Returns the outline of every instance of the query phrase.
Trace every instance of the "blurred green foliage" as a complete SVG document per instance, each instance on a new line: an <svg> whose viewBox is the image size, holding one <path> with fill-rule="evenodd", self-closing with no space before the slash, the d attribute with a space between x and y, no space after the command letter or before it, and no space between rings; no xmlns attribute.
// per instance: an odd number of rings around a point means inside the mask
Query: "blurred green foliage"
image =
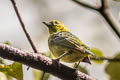
<svg viewBox="0 0 120 80"><path fill-rule="evenodd" d="M14 62L14 63L10 65L6 65L2 64L0 66L0 71L3 72L3 73L15 78L18 80L23 80L23 75L22 64L18 63L19 62Z"/></svg>
<svg viewBox="0 0 120 80"><path fill-rule="evenodd" d="M9 41L5 41L4 44L11 45Z"/></svg>
<svg viewBox="0 0 120 80"><path fill-rule="evenodd" d="M35 69L33 69L33 74L34 80L40 80L42 76L43 72ZM48 79L50 76L50 74L46 73L45 74L43 80L48 80Z"/></svg>
<svg viewBox="0 0 120 80"><path fill-rule="evenodd" d="M120 80L120 62L111 62L109 61L105 68L105 72L108 74L110 79L108 80ZM120 53L119 53L112 59L119 58L120 58Z"/></svg>
<svg viewBox="0 0 120 80"><path fill-rule="evenodd" d="M99 57L103 57L103 55L102 51L96 48L90 48L91 52L93 52L99 59ZM95 63L99 63L100 64L104 62L103 60L91 60L95 62Z"/></svg>

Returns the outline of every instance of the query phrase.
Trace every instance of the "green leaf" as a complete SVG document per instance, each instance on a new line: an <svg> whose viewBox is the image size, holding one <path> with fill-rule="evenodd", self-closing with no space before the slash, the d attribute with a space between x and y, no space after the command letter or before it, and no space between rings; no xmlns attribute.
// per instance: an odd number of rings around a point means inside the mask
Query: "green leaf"
<svg viewBox="0 0 120 80"><path fill-rule="evenodd" d="M40 80L42 76L43 72L35 69L33 69L34 80ZM45 73L45 75L43 79L44 80L49 80L47 79L51 76L47 73Z"/></svg>
<svg viewBox="0 0 120 80"><path fill-rule="evenodd" d="M12 77L1 72L0 73L0 80L13 80L13 78ZM0 64L6 64L4 63L2 58L0 58Z"/></svg>
<svg viewBox="0 0 120 80"><path fill-rule="evenodd" d="M120 2L120 0L113 0L119 2Z"/></svg>
<svg viewBox="0 0 120 80"><path fill-rule="evenodd" d="M90 48L91 52L93 52L99 59L99 57L103 57L103 55L102 51L96 48ZM100 64L104 62L103 60L91 60L93 61Z"/></svg>
<svg viewBox="0 0 120 80"><path fill-rule="evenodd" d="M88 74L88 71L83 67L79 65L78 68L78 70L86 74ZM74 69L77 65L77 64L76 62L73 66Z"/></svg>
<svg viewBox="0 0 120 80"><path fill-rule="evenodd" d="M11 65L2 65L4 64L0 65L0 71L8 75L17 79L18 80L23 80L23 73L22 68L22 64L15 62Z"/></svg>
<svg viewBox="0 0 120 80"><path fill-rule="evenodd" d="M5 41L4 44L9 45L11 45L9 41Z"/></svg>
<svg viewBox="0 0 120 80"><path fill-rule="evenodd" d="M109 76L110 79L108 80L120 80L120 62L108 62L107 66L105 67L105 71ZM116 55L113 59L116 58L120 58L120 53Z"/></svg>

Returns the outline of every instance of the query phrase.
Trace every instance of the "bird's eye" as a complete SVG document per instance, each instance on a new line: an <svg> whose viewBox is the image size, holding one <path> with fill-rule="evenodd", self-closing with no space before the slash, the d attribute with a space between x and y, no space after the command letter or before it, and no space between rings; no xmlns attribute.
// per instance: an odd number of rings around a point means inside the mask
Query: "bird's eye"
<svg viewBox="0 0 120 80"><path fill-rule="evenodd" d="M55 24L59 24L56 20L55 23Z"/></svg>

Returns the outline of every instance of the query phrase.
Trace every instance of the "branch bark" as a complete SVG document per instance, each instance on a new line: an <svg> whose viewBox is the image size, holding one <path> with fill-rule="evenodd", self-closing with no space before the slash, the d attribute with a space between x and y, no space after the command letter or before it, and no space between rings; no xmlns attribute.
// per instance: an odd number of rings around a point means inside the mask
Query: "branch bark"
<svg viewBox="0 0 120 80"><path fill-rule="evenodd" d="M41 54L36 54L29 52L20 50L20 49L15 48L11 46L9 46L5 44L0 43L0 57L14 61L19 62L21 63L32 67L46 72L58 77L64 80L96 80L96 79L81 72L77 71L76 70L66 66L54 60L52 60L49 58Z"/></svg>

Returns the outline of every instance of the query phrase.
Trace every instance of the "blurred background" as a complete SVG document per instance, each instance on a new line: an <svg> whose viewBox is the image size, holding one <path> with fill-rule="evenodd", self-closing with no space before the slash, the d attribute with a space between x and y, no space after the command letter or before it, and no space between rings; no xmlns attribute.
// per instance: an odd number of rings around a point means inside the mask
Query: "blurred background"
<svg viewBox="0 0 120 80"><path fill-rule="evenodd" d="M48 37L49 35L47 27L41 22L46 21L54 20L54 19L62 21L68 28L71 32L77 36L80 40L90 47L94 47L99 49L103 52L105 57L112 57L116 53L120 51L120 47L119 42L120 42L116 35L114 34L109 26L101 15L95 11L87 9L83 7L78 5L70 0L16 0L17 6L24 22L26 27L32 38L36 46L40 52L46 52L49 50L48 45ZM32 52L34 52L33 51L25 35L17 18L14 10L10 1L11 0L0 0L0 42L3 42L8 41L15 47ZM101 80L108 80L108 77L104 71L104 68L106 64L106 61L102 64L97 64L93 62L92 61L92 65L82 64L89 72L91 76ZM116 2L111 0L108 0L111 11L116 20L118 21L118 13L120 10L120 2ZM24 73L24 80L33 80L33 75L31 67L27 72L27 66L23 65ZM84 0L87 2L91 4L91 5L95 5L100 3L99 1L93 0L87 1L89 0ZM51 76L49 80L60 79L53 77L55 76Z"/></svg>

